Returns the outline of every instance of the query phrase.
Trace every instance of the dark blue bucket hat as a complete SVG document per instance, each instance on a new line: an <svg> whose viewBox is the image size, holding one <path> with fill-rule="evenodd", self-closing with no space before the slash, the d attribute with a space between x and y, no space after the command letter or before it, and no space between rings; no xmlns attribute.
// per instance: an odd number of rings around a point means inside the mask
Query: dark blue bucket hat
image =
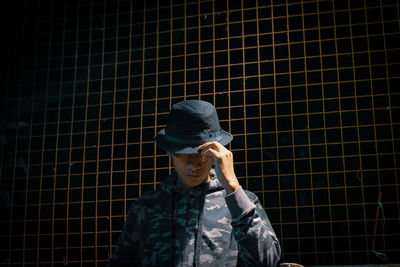
<svg viewBox="0 0 400 267"><path fill-rule="evenodd" d="M166 128L161 130L156 137L156 142L159 147L168 152L183 154L187 154L198 153L198 147L207 142L217 141L225 146L231 142L233 138L231 134L221 129L217 113L215 107L211 104L207 102L199 100L186 100L174 104L170 112Z"/></svg>

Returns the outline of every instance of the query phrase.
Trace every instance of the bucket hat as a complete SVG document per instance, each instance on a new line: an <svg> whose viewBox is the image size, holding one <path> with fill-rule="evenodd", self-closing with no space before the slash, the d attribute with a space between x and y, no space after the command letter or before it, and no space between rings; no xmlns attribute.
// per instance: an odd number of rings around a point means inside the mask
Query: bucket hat
<svg viewBox="0 0 400 267"><path fill-rule="evenodd" d="M199 146L207 142L217 141L225 146L231 142L233 138L231 134L223 130L220 126L216 108L211 104L201 100L186 100L174 104L170 112L166 128L159 131L156 137L156 142L159 147L168 152L182 154L190 154L199 152Z"/></svg>

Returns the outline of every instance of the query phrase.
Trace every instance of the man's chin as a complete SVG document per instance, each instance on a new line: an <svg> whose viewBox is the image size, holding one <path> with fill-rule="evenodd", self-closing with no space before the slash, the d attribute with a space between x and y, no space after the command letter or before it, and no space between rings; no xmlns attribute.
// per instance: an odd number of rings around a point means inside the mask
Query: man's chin
<svg viewBox="0 0 400 267"><path fill-rule="evenodd" d="M187 175L187 178L197 180L202 178L203 177L199 174L200 175L195 175L191 174L193 175Z"/></svg>
<svg viewBox="0 0 400 267"><path fill-rule="evenodd" d="M193 187L201 184L208 181L208 176L198 175L186 175L185 184L190 187Z"/></svg>

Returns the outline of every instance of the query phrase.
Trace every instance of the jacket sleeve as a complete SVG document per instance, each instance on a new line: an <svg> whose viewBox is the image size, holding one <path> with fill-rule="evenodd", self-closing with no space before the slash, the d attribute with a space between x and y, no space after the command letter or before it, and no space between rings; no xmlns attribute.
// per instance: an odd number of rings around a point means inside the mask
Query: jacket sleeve
<svg viewBox="0 0 400 267"><path fill-rule="evenodd" d="M134 210L135 208L134 203L129 209L127 218L123 226L123 228L118 240L115 248L113 252L111 260L109 265L114 267L125 266L137 266L138 261L139 241L139 234L136 230L136 218Z"/></svg>
<svg viewBox="0 0 400 267"><path fill-rule="evenodd" d="M245 266L274 266L279 262L281 251L279 242L268 218L256 195L248 191L244 191L241 187L225 197L226 202L232 218L233 233L238 245L240 259Z"/></svg>

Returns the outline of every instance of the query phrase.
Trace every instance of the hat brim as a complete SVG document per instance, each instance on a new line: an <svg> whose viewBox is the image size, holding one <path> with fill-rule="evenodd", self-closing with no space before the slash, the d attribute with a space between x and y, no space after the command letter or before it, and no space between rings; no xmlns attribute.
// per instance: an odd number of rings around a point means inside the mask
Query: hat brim
<svg viewBox="0 0 400 267"><path fill-rule="evenodd" d="M155 139L158 146L167 152L181 154L191 154L198 153L199 151L199 146L203 144L183 144L172 142L165 140L165 129L161 129L163 130L159 131ZM212 140L210 141L217 141L223 145L225 146L231 142L233 138L233 136L229 133L225 131L221 130L221 134L218 139Z"/></svg>

